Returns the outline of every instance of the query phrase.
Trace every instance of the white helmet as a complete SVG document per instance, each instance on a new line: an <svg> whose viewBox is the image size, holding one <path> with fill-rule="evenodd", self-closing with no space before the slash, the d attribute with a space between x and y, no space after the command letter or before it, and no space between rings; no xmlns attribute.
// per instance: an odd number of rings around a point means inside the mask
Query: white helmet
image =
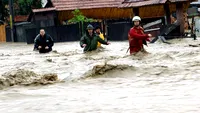
<svg viewBox="0 0 200 113"><path fill-rule="evenodd" d="M141 21L141 18L138 16L134 16L132 20L133 21Z"/></svg>

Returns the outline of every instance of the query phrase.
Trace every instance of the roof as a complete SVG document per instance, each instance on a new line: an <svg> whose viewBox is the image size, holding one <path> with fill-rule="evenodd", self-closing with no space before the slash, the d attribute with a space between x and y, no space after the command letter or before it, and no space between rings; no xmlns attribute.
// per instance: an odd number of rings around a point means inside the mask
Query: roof
<svg viewBox="0 0 200 113"><path fill-rule="evenodd" d="M41 12L54 11L57 9L53 7L51 8L45 8L37 9L33 9L33 11L34 13Z"/></svg>
<svg viewBox="0 0 200 113"><path fill-rule="evenodd" d="M128 18L132 17L134 12L133 13L132 7L141 7L139 11L143 13L140 13L141 17L145 18L150 17L159 17L165 15L165 12L162 6L157 4L164 4L168 1L173 2L171 3L180 2L185 2L188 4L184 4L184 8L185 6L186 8L190 1L191 2L195 0L47 0L49 1L48 3L49 5L45 7L52 7L50 8L46 8L33 10L33 12L39 12L50 11L54 10L59 12L58 13L59 20L64 20L69 19L73 17L73 14L70 12L76 9L80 9L86 17L93 18L103 19L118 18ZM170 7L170 11L172 11L176 10L176 6L175 4L171 4ZM148 6L148 8L142 7L144 6ZM122 9L125 8L126 8L126 10ZM92 10L87 10L90 9ZM156 10L159 9L161 10Z"/></svg>
<svg viewBox="0 0 200 113"><path fill-rule="evenodd" d="M54 10L59 11L63 11L79 9L92 9L97 8L95 9L102 8L123 8L138 7L152 5L163 4L167 2L167 1L174 2L194 1L196 0L50 0L51 4L52 2L53 7L50 8L34 9L33 8L33 12L39 12L52 11Z"/></svg>
<svg viewBox="0 0 200 113"><path fill-rule="evenodd" d="M56 10L60 11L64 10L68 10L83 9L101 8L105 8L118 7L118 5L119 5L125 0L51 0L51 1L53 5L56 9Z"/></svg>
<svg viewBox="0 0 200 113"><path fill-rule="evenodd" d="M16 22L20 22L27 21L28 15L16 15L14 18L15 23Z"/></svg>
<svg viewBox="0 0 200 113"><path fill-rule="evenodd" d="M136 7L146 6L151 5L163 4L167 2L168 1L173 3L177 2L181 2L190 1L192 0L127 0L120 5L118 6L121 8Z"/></svg>

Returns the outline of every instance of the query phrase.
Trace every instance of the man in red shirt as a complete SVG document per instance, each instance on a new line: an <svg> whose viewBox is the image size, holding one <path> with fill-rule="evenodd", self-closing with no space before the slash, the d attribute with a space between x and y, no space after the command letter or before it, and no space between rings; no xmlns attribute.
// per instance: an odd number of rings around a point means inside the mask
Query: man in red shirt
<svg viewBox="0 0 200 113"><path fill-rule="evenodd" d="M130 30L128 34L129 44L130 53L131 55L136 53L140 51L142 52L146 52L146 50L144 50L143 43L145 42L146 44L146 41L150 41L149 38L153 36L150 34L144 34L144 29L140 26L141 18L138 16L134 16L132 20L134 23L134 25Z"/></svg>

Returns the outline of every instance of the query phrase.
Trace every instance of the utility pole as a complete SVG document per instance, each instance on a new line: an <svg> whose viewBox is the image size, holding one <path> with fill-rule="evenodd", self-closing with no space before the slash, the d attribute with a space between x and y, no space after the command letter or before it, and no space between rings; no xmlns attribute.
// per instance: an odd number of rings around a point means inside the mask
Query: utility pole
<svg viewBox="0 0 200 113"><path fill-rule="evenodd" d="M11 37L11 41L14 42L14 27L13 29L14 23L14 18L13 5L13 0L9 0L9 11L10 23Z"/></svg>

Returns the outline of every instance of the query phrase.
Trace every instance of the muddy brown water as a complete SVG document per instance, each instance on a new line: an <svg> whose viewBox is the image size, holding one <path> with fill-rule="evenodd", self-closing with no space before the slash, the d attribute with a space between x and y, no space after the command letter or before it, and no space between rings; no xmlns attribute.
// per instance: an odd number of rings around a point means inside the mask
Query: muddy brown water
<svg viewBox="0 0 200 113"><path fill-rule="evenodd" d="M24 43L1 43L0 46L0 80L11 79L4 74L7 72L14 73L21 70L23 74L30 70L33 76L21 76L13 79L13 75L19 76L11 73L13 81L18 78L17 82L13 82L12 86L3 87L0 91L0 113L83 113L200 113L200 53L200 41L189 39L180 39L178 40L172 40L170 45L165 44L158 42L154 44L150 44L145 48L151 54L145 55L141 53L135 56L129 56L126 52L128 44L127 42L113 42L108 46L104 46L100 50L86 54L83 54L82 50L79 46L79 42L61 43L56 43L54 47L54 51L48 54L40 54L32 50L34 45L27 45ZM53 72L59 79L49 79L44 81L39 78ZM56 81L55 83L45 84L41 84L49 80ZM40 81L39 84L35 84L36 80ZM22 83L30 83L25 85ZM190 46L191 44L196 46Z"/></svg>

